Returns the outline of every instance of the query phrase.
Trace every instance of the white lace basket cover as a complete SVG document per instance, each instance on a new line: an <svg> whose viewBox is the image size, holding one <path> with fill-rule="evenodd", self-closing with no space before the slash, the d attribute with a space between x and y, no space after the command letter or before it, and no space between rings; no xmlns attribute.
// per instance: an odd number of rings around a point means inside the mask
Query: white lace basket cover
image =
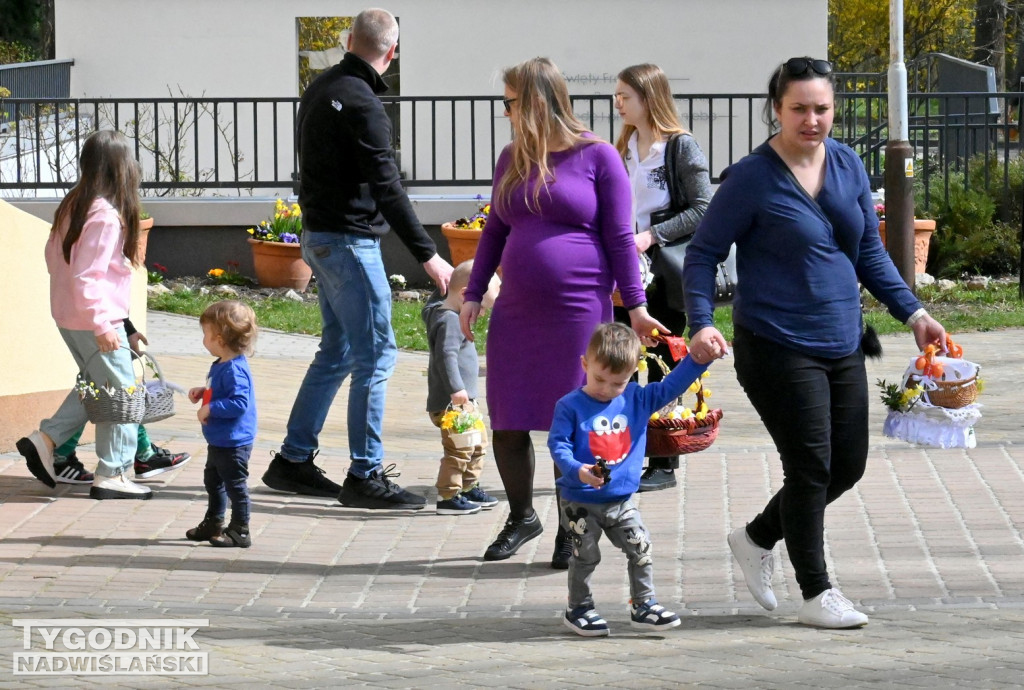
<svg viewBox="0 0 1024 690"><path fill-rule="evenodd" d="M920 378L921 372L915 366L916 357L913 357L901 383L905 389L909 378L914 377L925 391L916 404L907 412L889 411L883 426L883 433L889 437L923 445L942 448L976 448L976 438L973 426L982 418L980 404L974 403L955 409L934 406L928 402L927 392L936 388L936 383L926 378ZM963 380L977 375L980 369L978 365L965 360L941 357L936 357L934 361L943 363L945 380Z"/></svg>

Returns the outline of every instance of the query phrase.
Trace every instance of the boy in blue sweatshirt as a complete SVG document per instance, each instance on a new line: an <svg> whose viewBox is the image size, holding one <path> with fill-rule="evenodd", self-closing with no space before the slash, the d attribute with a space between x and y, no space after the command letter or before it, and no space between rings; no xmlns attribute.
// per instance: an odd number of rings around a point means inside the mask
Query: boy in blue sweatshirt
<svg viewBox="0 0 1024 690"><path fill-rule="evenodd" d="M709 366L696 364L689 355L662 381L641 386L630 380L641 358L641 343L632 329L620 323L605 323L595 329L582 360L587 384L562 398L556 406L548 440L549 449L562 475L556 482L561 497L562 523L572 537L574 548L568 571L569 595L564 624L582 636L608 636L608 624L596 611L588 581L600 560L599 539L602 533L626 554L631 596L630 605L631 627L642 630L663 630L680 625L679 617L656 602L653 584L650 536L637 509L630 500L638 488L645 454L647 423L652 414L682 394Z"/></svg>

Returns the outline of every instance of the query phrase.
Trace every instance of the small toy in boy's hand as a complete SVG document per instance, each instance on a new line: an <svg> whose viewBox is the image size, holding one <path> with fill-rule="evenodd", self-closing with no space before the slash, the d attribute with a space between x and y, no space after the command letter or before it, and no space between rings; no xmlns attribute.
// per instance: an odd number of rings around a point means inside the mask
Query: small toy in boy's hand
<svg viewBox="0 0 1024 690"><path fill-rule="evenodd" d="M605 460L598 458L594 466L593 473L594 475L602 479L602 485L607 484L610 478L610 469L608 468Z"/></svg>

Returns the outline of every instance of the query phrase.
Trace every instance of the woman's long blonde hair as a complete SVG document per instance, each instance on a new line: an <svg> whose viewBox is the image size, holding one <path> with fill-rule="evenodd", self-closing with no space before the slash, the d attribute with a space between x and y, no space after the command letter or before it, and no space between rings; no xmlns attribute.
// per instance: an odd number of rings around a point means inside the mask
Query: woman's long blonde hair
<svg viewBox="0 0 1024 690"><path fill-rule="evenodd" d="M680 121L667 77L660 67L649 62L624 68L616 78L630 87L638 94L646 110L648 123L659 138L667 138L672 135L688 133ZM616 142L616 147L622 157L626 157L629 139L636 130L634 125L624 125Z"/></svg>
<svg viewBox="0 0 1024 690"><path fill-rule="evenodd" d="M89 211L96 197L104 197L119 214L124 234L122 252L134 265L138 265L137 248L139 236L140 207L139 190L140 172L129 142L121 132L110 130L101 130L90 135L83 144L79 164L79 180L63 199L57 208L51 232L56 232L66 220L69 226L62 245L64 260L70 264L72 248L80 238Z"/></svg>
<svg viewBox="0 0 1024 690"><path fill-rule="evenodd" d="M515 186L523 185L524 198L529 209L538 213L540 192L555 180L549 161L549 142L562 140L572 148L581 143L592 143L600 140L595 137L584 137L590 132L573 112L566 82L558 69L548 58L537 57L506 69L503 74L503 83L516 94L517 117L513 122L513 139L511 145L511 160L496 189L496 201L499 209L505 209ZM535 172L536 176L532 191L526 188L526 183Z"/></svg>

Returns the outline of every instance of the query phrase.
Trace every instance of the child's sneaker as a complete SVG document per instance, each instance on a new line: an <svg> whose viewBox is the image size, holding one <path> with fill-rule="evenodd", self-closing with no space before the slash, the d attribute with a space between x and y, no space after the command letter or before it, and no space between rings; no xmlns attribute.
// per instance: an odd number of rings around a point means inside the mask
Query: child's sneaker
<svg viewBox="0 0 1024 690"><path fill-rule="evenodd" d="M638 605L630 605L631 627L635 629L648 631L663 630L679 626L681 621L676 613L667 610L652 598Z"/></svg>
<svg viewBox="0 0 1024 690"><path fill-rule="evenodd" d="M92 484L94 479L94 474L86 470L83 465L78 459L76 453L73 452L65 458L60 458L60 456L54 456L54 466L55 478L57 483L75 484Z"/></svg>
<svg viewBox="0 0 1024 690"><path fill-rule="evenodd" d="M476 513L481 510L481 505L470 501L465 498L463 494L457 494L451 498L438 500L436 504L436 513L443 515L467 515Z"/></svg>
<svg viewBox="0 0 1024 690"><path fill-rule="evenodd" d="M565 625L581 636L593 637L609 635L609 628L607 622L598 614L594 608L587 606L580 606L571 610L567 609L563 621Z"/></svg>
<svg viewBox="0 0 1024 690"><path fill-rule="evenodd" d="M472 503L476 503L485 509L490 509L498 504L499 500L488 494L477 484L467 491L462 492L462 496Z"/></svg>

